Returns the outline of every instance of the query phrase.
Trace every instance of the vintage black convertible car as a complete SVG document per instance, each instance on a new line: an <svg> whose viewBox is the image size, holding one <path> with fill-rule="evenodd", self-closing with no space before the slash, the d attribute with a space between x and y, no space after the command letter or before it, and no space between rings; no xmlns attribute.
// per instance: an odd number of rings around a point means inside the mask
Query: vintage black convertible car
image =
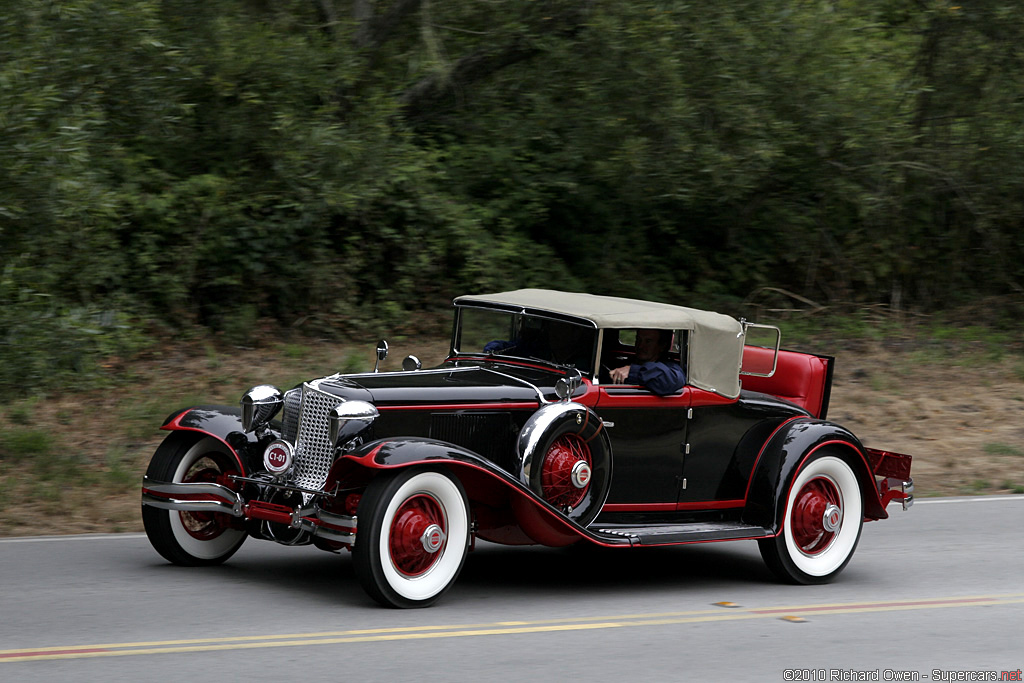
<svg viewBox="0 0 1024 683"><path fill-rule="evenodd" d="M851 559L864 521L885 518L890 501L912 504L911 456L865 448L849 430L826 420L833 370L831 357L780 350L777 329L687 307L538 289L457 298L450 354L441 366L426 370L410 355L400 371L326 376L284 392L265 384L246 391L239 406L198 406L171 414L162 427L170 432L154 454L142 487L143 519L150 542L167 560L180 565L213 565L227 560L249 535L289 545L312 544L327 551L351 550L356 573L367 592L384 606L411 607L430 605L451 586L476 538L499 543L561 546L581 542L614 549L756 538L765 562L782 580L818 584L833 579ZM669 395L656 395L643 386L611 382L611 371L637 360L638 330L665 330L661 361L680 365L687 383ZM746 343L751 331L768 336L767 344ZM388 349L382 341L377 357L382 361Z"/></svg>

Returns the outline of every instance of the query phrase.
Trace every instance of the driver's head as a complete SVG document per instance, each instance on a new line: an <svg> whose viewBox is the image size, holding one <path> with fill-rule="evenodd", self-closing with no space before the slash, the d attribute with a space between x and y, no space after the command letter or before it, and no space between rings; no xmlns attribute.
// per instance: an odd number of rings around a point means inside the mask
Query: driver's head
<svg viewBox="0 0 1024 683"><path fill-rule="evenodd" d="M657 361L668 352L672 336L672 332L668 330L641 329L637 331L635 349L636 353L635 362L642 363Z"/></svg>

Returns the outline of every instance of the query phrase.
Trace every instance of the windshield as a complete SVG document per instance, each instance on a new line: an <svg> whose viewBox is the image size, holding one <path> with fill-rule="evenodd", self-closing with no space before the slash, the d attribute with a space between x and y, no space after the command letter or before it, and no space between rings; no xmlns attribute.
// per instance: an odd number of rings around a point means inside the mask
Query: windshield
<svg viewBox="0 0 1024 683"><path fill-rule="evenodd" d="M596 349L597 330L593 327L550 318L481 308L462 307L453 345L454 352L477 354L484 353L544 361L561 366L573 366L586 375L593 376L593 361Z"/></svg>

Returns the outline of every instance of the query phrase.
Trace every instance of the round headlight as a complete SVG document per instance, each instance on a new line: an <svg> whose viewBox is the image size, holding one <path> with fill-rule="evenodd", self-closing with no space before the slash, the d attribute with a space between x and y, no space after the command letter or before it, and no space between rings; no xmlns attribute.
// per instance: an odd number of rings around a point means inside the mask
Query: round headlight
<svg viewBox="0 0 1024 683"><path fill-rule="evenodd" d="M283 403L283 395L277 388L271 385L258 385L246 391L240 402L242 411L242 424L244 432L248 433L266 426L282 407Z"/></svg>
<svg viewBox="0 0 1024 683"><path fill-rule="evenodd" d="M371 425L374 420L379 416L379 412L374 405L364 401L353 400L344 402L330 411L329 420L330 440L334 447L341 446L357 436Z"/></svg>

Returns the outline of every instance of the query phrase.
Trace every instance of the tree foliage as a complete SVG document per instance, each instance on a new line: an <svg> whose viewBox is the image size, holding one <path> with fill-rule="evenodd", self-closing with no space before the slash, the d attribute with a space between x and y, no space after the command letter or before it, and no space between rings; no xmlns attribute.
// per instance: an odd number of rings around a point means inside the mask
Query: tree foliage
<svg viewBox="0 0 1024 683"><path fill-rule="evenodd" d="M956 4L941 0L847 0L699 3L676 0L481 0L472 3L425 0L0 0L0 342L11 360L28 339L74 339L75 319L124 320L123 313L224 329L243 328L263 316L355 333L377 324L400 325L407 311L440 306L456 293L539 285L726 307L767 285L822 302L861 301L928 310L982 296L1020 293L1024 267L1024 97L1024 30L1014 4L993 0Z"/></svg>

